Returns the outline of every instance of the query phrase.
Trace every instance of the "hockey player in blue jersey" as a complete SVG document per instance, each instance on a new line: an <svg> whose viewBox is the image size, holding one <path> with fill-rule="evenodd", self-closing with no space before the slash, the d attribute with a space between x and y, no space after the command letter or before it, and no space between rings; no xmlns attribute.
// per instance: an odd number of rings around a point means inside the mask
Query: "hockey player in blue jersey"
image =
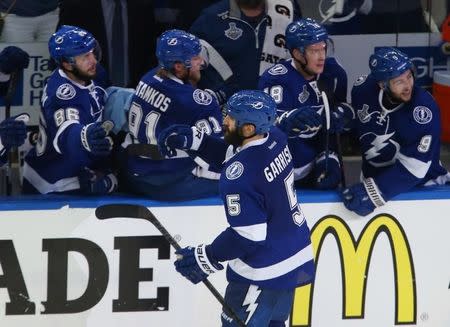
<svg viewBox="0 0 450 327"><path fill-rule="evenodd" d="M161 133L159 143L163 152L169 153L178 148L189 148L193 142L200 142L198 154L212 163L223 164L220 180L220 194L225 206L225 212L229 225L211 244L184 248L175 253L182 258L175 261L176 270L192 282L197 283L207 278L209 274L224 268L220 262L228 261L227 274L228 285L226 290L225 301L248 326L266 326L275 327L284 326L291 310L294 288L313 282L315 269L309 229L297 199L294 184L293 158L287 144L286 134L273 126L276 116L276 104L273 99L262 91L240 91L232 96L227 103L227 115L224 119L224 140L204 135L199 137L200 131L195 133L178 132L178 128L174 126ZM221 317L223 326L238 326L224 311Z"/></svg>
<svg viewBox="0 0 450 327"><path fill-rule="evenodd" d="M398 194L407 191L417 185L431 185L444 184L450 180L450 174L440 165L440 111L432 96L414 83L415 75L413 63L404 53L394 48L380 48L369 58L370 74L357 79L352 90L352 104L357 114L356 127L362 154L362 182L345 189L342 193L344 206L362 216L369 214L377 207L381 206Z"/></svg>
<svg viewBox="0 0 450 327"><path fill-rule="evenodd" d="M287 26L286 33L286 45L293 57L270 68L261 76L258 88L271 95L277 103L278 115L291 117L286 122L295 121L295 115L309 116L311 121L315 121L320 117L325 122L321 125L310 124L311 130L306 133L290 133L289 146L293 155L296 186L324 189L331 189L337 187L341 179L341 170L337 154L326 148L326 133L332 133L341 132L344 127L345 118L353 119L353 109L345 103L347 90L347 77L345 71L335 59L327 56L329 39L326 29L311 18L297 20ZM331 125L327 132L325 121L324 101L322 97L322 90L326 93L331 104ZM284 126L287 132L291 132L289 123ZM330 142L333 148L334 142Z"/></svg>
<svg viewBox="0 0 450 327"><path fill-rule="evenodd" d="M185 124L191 126L195 126L206 133L220 137L222 133L221 125L222 117L218 103L210 94L193 86L199 81L203 67L207 64L207 58L202 51L202 47L198 38L191 34L181 30L170 30L163 33L158 40L156 53L160 66L150 71L142 77L131 100L131 104L128 115L129 132L122 146L126 148L131 144L139 143L156 145L160 131L174 124ZM188 151L178 151L175 156L167 157L163 160L154 160L148 157L140 156L126 156L121 174L121 184L127 192L145 195L153 199L171 201L186 200L210 196L218 194L218 173L210 170L208 165L201 159L190 155ZM195 150L195 143L191 149Z"/></svg>
<svg viewBox="0 0 450 327"><path fill-rule="evenodd" d="M18 116L7 118L0 123L0 165L7 163L7 152L13 147L18 147L24 143L27 135L26 124L29 118L27 114L23 114ZM10 80L11 73L27 68L29 64L29 56L27 52L15 46L9 46L0 51L0 95L5 96L7 92Z"/></svg>
<svg viewBox="0 0 450 327"><path fill-rule="evenodd" d="M23 173L23 189L25 193L64 193L105 194L114 191L117 186L117 179L108 169L110 165L109 157L112 147L112 141L108 134L111 126L102 122L105 97L105 91L93 82L96 75L97 58L99 51L97 41L89 32L77 27L64 25L52 35L49 41L49 51L52 58L60 66L51 75L44 89L41 104L38 141L35 147L26 155Z"/></svg>

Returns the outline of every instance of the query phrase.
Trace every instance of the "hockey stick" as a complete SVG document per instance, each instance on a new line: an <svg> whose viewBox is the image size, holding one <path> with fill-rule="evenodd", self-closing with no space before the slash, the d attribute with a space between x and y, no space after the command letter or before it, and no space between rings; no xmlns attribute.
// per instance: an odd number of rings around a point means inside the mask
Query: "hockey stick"
<svg viewBox="0 0 450 327"><path fill-rule="evenodd" d="M161 154L159 151L158 146L153 144L143 144L137 143L139 144L129 144L126 149L128 155L135 156L142 156L151 158L153 160L164 160L165 158Z"/></svg>
<svg viewBox="0 0 450 327"><path fill-rule="evenodd" d="M327 176L328 170L329 148L329 144L330 124L331 124L330 119L330 108L328 98L325 92L321 90L321 95L324 106L326 131L325 134L325 144L324 148L325 156L325 169L323 173L319 176L319 180L321 180Z"/></svg>
<svg viewBox="0 0 450 327"><path fill-rule="evenodd" d="M98 219L103 220L113 218L129 218L142 219L151 222L159 231L162 235L176 250L180 250L181 247L178 243L147 207L141 205L127 204L109 204L96 207L95 214ZM205 279L203 283L219 302L220 302L227 314L236 321L239 326L245 327L245 323L240 319L231 307L227 304L222 296L210 282L209 280Z"/></svg>
<svg viewBox="0 0 450 327"><path fill-rule="evenodd" d="M7 186L7 195L17 195L21 193L20 168L20 164L18 147L14 147L9 150L8 156L8 163ZM19 71L15 71L10 74L10 79L8 87L7 92L4 98L5 104L5 119L11 118L11 111L12 99L15 93L18 80Z"/></svg>

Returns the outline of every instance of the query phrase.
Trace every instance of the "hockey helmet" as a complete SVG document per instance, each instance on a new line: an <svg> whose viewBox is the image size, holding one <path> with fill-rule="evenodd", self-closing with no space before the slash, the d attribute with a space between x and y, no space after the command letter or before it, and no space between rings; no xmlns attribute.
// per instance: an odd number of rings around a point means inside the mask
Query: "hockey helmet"
<svg viewBox="0 0 450 327"><path fill-rule="evenodd" d="M100 60L100 48L96 40L91 33L79 27L67 25L62 25L51 37L49 40L48 45L50 56L60 65L62 61L66 61L72 63L74 62L74 57L94 50L98 60Z"/></svg>
<svg viewBox="0 0 450 327"><path fill-rule="evenodd" d="M245 124L253 124L255 127L255 134L262 134L269 131L269 130L274 124L276 117L276 109L277 105L270 95L267 94L262 91L252 90L244 90L238 92L231 96L227 102L227 114L231 117L236 120L236 126L241 127Z"/></svg>
<svg viewBox="0 0 450 327"><path fill-rule="evenodd" d="M310 18L306 18L297 20L291 23L287 26L285 34L286 40L286 45L289 50L298 49L303 53L306 46L324 41L325 43L329 40L327 31L324 27L314 20Z"/></svg>
<svg viewBox="0 0 450 327"><path fill-rule="evenodd" d="M192 34L189 33L182 30L174 29L165 32L158 38L157 43L156 54L160 67L167 69L171 69L176 62L182 62L187 68L191 68L191 59L196 56L200 55L202 51L202 47L198 38Z"/></svg>
<svg viewBox="0 0 450 327"><path fill-rule="evenodd" d="M381 82L387 82L390 80L399 76L408 70L412 70L414 73L414 66L412 62L406 54L397 49L390 47L383 47L376 50L375 53L370 56L369 63L371 74L370 74L376 81Z"/></svg>

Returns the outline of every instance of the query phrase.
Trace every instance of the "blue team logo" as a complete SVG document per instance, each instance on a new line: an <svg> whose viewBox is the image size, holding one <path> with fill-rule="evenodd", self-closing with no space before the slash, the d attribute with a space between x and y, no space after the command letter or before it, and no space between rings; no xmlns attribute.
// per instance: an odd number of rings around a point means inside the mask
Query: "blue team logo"
<svg viewBox="0 0 450 327"><path fill-rule="evenodd" d="M260 101L256 102L255 102L250 105L255 109L259 110L263 108L264 106L263 102Z"/></svg>
<svg viewBox="0 0 450 327"><path fill-rule="evenodd" d="M238 161L234 161L226 170L226 178L230 180L234 180L238 178L242 175L244 171L244 167L243 164Z"/></svg>
<svg viewBox="0 0 450 327"><path fill-rule="evenodd" d="M213 100L211 95L210 94L199 89L196 89L193 93L193 98L195 102L201 105L207 105L211 104L212 100Z"/></svg>
<svg viewBox="0 0 450 327"><path fill-rule="evenodd" d="M366 80L368 75L363 75L359 77L358 77L354 83L354 86L358 86L363 84Z"/></svg>
<svg viewBox="0 0 450 327"><path fill-rule="evenodd" d="M177 44L177 40L176 38L172 38L168 40L167 43L167 44L172 46Z"/></svg>
<svg viewBox="0 0 450 327"><path fill-rule="evenodd" d="M240 38L242 36L243 32L243 30L237 27L236 24L237 23L231 22L233 23L229 23L229 29L225 30L225 36L232 40L236 40Z"/></svg>
<svg viewBox="0 0 450 327"><path fill-rule="evenodd" d="M60 85L57 90L56 93L57 98L64 100L68 100L74 98L76 94L76 90L75 89L71 84L65 83L61 85Z"/></svg>
<svg viewBox="0 0 450 327"><path fill-rule="evenodd" d="M287 69L284 65L278 64L276 64L276 65L269 69L268 72L271 75L281 75L286 74L288 70Z"/></svg>
<svg viewBox="0 0 450 327"><path fill-rule="evenodd" d="M432 114L431 110L427 107L423 106L418 106L414 108L413 112L413 116L415 121L420 124L425 124L429 123L432 119Z"/></svg>

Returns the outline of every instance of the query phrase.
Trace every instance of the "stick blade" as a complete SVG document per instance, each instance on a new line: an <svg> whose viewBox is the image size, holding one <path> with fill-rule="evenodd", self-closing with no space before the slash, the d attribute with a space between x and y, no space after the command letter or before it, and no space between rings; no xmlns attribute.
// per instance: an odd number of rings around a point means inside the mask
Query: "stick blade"
<svg viewBox="0 0 450 327"><path fill-rule="evenodd" d="M147 208L139 205L127 204L108 204L97 207L95 211L95 214L98 219L103 220L113 218L133 218L148 219Z"/></svg>

